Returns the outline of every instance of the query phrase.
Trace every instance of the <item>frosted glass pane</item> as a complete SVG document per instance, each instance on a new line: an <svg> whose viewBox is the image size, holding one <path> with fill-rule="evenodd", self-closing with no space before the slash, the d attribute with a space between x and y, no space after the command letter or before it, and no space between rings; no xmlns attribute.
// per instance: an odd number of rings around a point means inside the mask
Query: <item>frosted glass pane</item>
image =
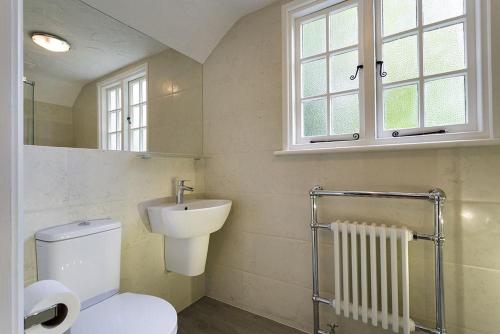
<svg viewBox="0 0 500 334"><path fill-rule="evenodd" d="M117 131L121 131L122 129L121 130L122 122L122 114L120 109L117 113Z"/></svg>
<svg viewBox="0 0 500 334"><path fill-rule="evenodd" d="M115 112L111 112L109 113L108 128L108 132L116 132L117 130L117 115Z"/></svg>
<svg viewBox="0 0 500 334"><path fill-rule="evenodd" d="M136 107L132 107L131 120L131 128L138 128L140 125L140 107L138 106L134 106Z"/></svg>
<svg viewBox="0 0 500 334"><path fill-rule="evenodd" d="M116 145L116 149L118 150L122 150L121 139L121 132L120 132L116 134L117 141Z"/></svg>
<svg viewBox="0 0 500 334"><path fill-rule="evenodd" d="M141 147L141 151L146 151L147 149L147 129L141 129L141 134L142 140Z"/></svg>
<svg viewBox="0 0 500 334"><path fill-rule="evenodd" d="M303 136L321 136L327 134L327 120L326 99L317 100L309 101L303 103Z"/></svg>
<svg viewBox="0 0 500 334"><path fill-rule="evenodd" d="M410 29L415 28L417 24L417 11L416 0L383 0L382 4L383 8L383 35L386 36Z"/></svg>
<svg viewBox="0 0 500 334"><path fill-rule="evenodd" d="M108 137L108 146L109 150L116 150L117 148L117 144L116 146L117 140L117 135L115 134L110 134Z"/></svg>
<svg viewBox="0 0 500 334"><path fill-rule="evenodd" d="M391 42L383 43L384 70L387 72L387 76L383 79L384 83L388 83L410 79L418 77L419 73L418 57L417 36L413 35L405 38L395 40Z"/></svg>
<svg viewBox="0 0 500 334"><path fill-rule="evenodd" d="M320 95L326 93L326 84L327 80L326 65L326 59L321 59L315 61L309 62L302 65L302 97L308 97Z"/></svg>
<svg viewBox="0 0 500 334"><path fill-rule="evenodd" d="M466 108L465 85L465 76L460 76L456 77L430 81L425 83L425 126L438 126L460 124L466 124Z"/></svg>
<svg viewBox="0 0 500 334"><path fill-rule="evenodd" d="M133 151L139 151L140 149L140 130L132 130L131 133L131 148L129 148Z"/></svg>
<svg viewBox="0 0 500 334"><path fill-rule="evenodd" d="M108 109L109 111L116 110L117 108L117 99L116 90L108 90Z"/></svg>
<svg viewBox="0 0 500 334"><path fill-rule="evenodd" d="M414 128L419 126L418 99L418 89L416 84L412 85L388 89L384 91L384 129L391 130Z"/></svg>
<svg viewBox="0 0 500 334"><path fill-rule="evenodd" d="M130 87L132 100L131 99L131 104L134 105L140 103L140 88L138 80L137 82L133 82Z"/></svg>
<svg viewBox="0 0 500 334"><path fill-rule="evenodd" d="M464 0L423 0L422 3L424 24L428 24L448 19L449 18L460 16L464 14Z"/></svg>
<svg viewBox="0 0 500 334"><path fill-rule="evenodd" d="M354 7L349 9L334 13L330 15L330 49L333 50L355 45L359 44L358 43L358 7Z"/></svg>
<svg viewBox="0 0 500 334"><path fill-rule="evenodd" d="M350 134L359 133L359 126L360 122L359 117L359 103L358 94L334 97L331 102L331 131L333 135Z"/></svg>
<svg viewBox="0 0 500 334"><path fill-rule="evenodd" d="M117 99L117 109L121 109L122 107L122 99L121 88L117 88L117 90L116 88L118 96Z"/></svg>
<svg viewBox="0 0 500 334"><path fill-rule="evenodd" d="M357 89L359 86L359 76L354 80L350 80L350 76L355 74L358 63L358 50L349 52L330 57L330 88L332 92L336 92L343 91L351 89Z"/></svg>
<svg viewBox="0 0 500 334"><path fill-rule="evenodd" d="M141 111L142 115L141 116L141 125L142 127L147 126L147 105L143 105Z"/></svg>
<svg viewBox="0 0 500 334"><path fill-rule="evenodd" d="M326 18L322 18L302 25L302 56L303 58L326 52Z"/></svg>
<svg viewBox="0 0 500 334"><path fill-rule="evenodd" d="M451 71L465 69L465 63L464 30L463 24L457 24L451 26L426 32L424 34L424 69L425 75L429 75Z"/></svg>
<svg viewBox="0 0 500 334"><path fill-rule="evenodd" d="M146 102L147 100L147 84L146 80L141 80L141 102Z"/></svg>

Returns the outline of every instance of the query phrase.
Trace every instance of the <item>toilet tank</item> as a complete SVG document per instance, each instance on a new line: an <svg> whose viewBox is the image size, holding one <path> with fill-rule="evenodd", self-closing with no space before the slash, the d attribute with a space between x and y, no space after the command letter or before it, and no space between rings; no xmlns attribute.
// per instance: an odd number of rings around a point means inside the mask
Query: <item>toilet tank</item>
<svg viewBox="0 0 500 334"><path fill-rule="evenodd" d="M80 221L50 228L39 231L35 234L37 260L38 280L50 279L59 281L78 295L82 303L82 309L89 307L117 293L119 289L120 273L121 238L121 222L109 219Z"/></svg>

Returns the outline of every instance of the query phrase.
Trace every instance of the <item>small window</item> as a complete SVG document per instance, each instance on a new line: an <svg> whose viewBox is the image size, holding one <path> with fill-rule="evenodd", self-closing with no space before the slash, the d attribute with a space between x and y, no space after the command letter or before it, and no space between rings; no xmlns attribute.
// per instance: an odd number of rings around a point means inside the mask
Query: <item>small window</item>
<svg viewBox="0 0 500 334"><path fill-rule="evenodd" d="M111 150L123 150L139 152L143 152L147 151L147 85L146 66L141 67L118 76L99 84L98 88L100 96L100 129L100 141L102 149Z"/></svg>
<svg viewBox="0 0 500 334"><path fill-rule="evenodd" d="M295 0L283 5L284 151L294 151L335 148L380 147L392 147L409 144L425 144L488 140L495 139L488 88L491 72L488 49L489 34L487 5L475 0L377 0L371 1L349 0Z"/></svg>

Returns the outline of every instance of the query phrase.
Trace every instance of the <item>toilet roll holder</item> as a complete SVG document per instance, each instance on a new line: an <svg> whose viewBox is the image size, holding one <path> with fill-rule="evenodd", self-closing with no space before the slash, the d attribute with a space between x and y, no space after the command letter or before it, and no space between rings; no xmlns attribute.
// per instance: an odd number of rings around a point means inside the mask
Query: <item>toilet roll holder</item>
<svg viewBox="0 0 500 334"><path fill-rule="evenodd" d="M58 325L63 322L66 317L68 313L68 309L66 305L62 304L56 304L40 311L30 314L24 317L24 328L25 330L37 325L42 325L46 327L54 327Z"/></svg>

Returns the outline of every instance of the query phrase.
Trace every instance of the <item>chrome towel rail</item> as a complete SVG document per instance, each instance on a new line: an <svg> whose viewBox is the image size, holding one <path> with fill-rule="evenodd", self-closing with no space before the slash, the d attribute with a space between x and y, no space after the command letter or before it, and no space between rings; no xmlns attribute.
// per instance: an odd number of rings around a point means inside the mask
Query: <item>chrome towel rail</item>
<svg viewBox="0 0 500 334"><path fill-rule="evenodd" d="M444 295L443 258L444 238L442 210L446 196L443 190L439 189L434 189L426 193L362 191L325 190L320 186L316 186L309 192L311 207L312 258L312 264L313 294L312 298L313 306L313 322L314 334L324 334L329 332L320 329L319 318L319 303L330 304L330 300L320 297L319 290L318 229L330 229L330 224L319 224L317 217L317 199L321 197L358 197L381 198L406 199L426 200L433 203L434 213L434 231L433 235L422 234L414 233L414 239L419 240L433 241L435 246L435 274L436 316L436 328L434 329L417 324L416 329L427 333L438 334L445 334L445 310Z"/></svg>

